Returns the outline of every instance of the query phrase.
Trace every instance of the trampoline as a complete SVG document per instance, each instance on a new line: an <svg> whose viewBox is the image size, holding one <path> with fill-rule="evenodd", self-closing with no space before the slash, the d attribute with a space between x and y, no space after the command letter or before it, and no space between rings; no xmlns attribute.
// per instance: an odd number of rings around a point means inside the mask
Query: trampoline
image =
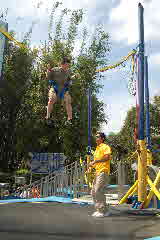
<svg viewBox="0 0 160 240"><path fill-rule="evenodd" d="M122 240L143 239L155 236L158 236L159 232L160 222L158 218L151 216L143 216L127 215L124 210L123 207L119 206L119 211L117 211L118 206L110 209L111 213L110 217L99 219L94 219L91 215L94 210L92 205L83 205L70 203L48 202L39 203L37 202L18 202L20 203L0 204L0 238L7 240L45 240L51 239L58 240L73 240L77 239L90 240L88 239L97 240L109 239L116 240Z"/></svg>

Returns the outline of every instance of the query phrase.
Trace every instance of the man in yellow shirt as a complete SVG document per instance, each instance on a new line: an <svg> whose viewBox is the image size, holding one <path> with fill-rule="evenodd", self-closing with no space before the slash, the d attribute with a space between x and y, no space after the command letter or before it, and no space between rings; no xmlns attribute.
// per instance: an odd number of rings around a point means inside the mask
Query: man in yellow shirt
<svg viewBox="0 0 160 240"><path fill-rule="evenodd" d="M105 187L109 182L110 167L111 153L111 148L106 144L104 142L106 138L105 134L99 131L96 135L96 142L97 146L95 151L94 154L94 161L90 162L89 166L89 170L91 168L95 168L96 172L96 174L95 178L93 182L93 187L91 192L96 211L92 216L96 217L100 217L109 216L109 212L107 212L107 208L106 199L105 194L104 196Z"/></svg>

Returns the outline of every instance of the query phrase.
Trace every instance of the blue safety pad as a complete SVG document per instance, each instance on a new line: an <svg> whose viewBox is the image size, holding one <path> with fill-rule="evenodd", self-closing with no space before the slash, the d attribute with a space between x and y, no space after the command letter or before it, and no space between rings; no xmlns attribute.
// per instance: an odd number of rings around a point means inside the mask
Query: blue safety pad
<svg viewBox="0 0 160 240"><path fill-rule="evenodd" d="M16 199L0 200L0 204L3 203L22 203L27 202L25 203L38 202L54 202L64 203L81 204L79 205L93 204L91 203L80 201L75 201L70 198L66 198L62 197L50 196L52 197L40 198L24 199Z"/></svg>
<svg viewBox="0 0 160 240"><path fill-rule="evenodd" d="M23 202L59 202L68 203L72 203L72 200L69 198L60 197L52 196L53 197L39 198L23 199L16 199L0 200L0 203L16 203L20 202L18 203Z"/></svg>
<svg viewBox="0 0 160 240"><path fill-rule="evenodd" d="M118 185L107 185L106 187L107 189L118 188L120 186ZM129 185L124 185L124 187L129 187Z"/></svg>
<svg viewBox="0 0 160 240"><path fill-rule="evenodd" d="M158 237L147 238L146 240L160 240L160 236L156 236Z"/></svg>

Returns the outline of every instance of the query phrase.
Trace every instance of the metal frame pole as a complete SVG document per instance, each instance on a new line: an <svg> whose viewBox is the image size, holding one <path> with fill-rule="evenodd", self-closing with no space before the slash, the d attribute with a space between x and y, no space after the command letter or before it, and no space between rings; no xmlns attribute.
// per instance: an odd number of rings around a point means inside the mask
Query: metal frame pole
<svg viewBox="0 0 160 240"><path fill-rule="evenodd" d="M138 6L139 10L139 54L138 52L139 58L139 71L138 75L139 81L139 117L139 121L138 138L140 140L144 140L144 24L143 15L144 9L140 2Z"/></svg>
<svg viewBox="0 0 160 240"><path fill-rule="evenodd" d="M145 75L144 73L145 79L145 97L146 113L146 138L147 148L149 149L151 148L151 144L150 129L150 119L149 104L149 92L148 77L148 58L149 57L145 56L144 61L144 69Z"/></svg>
<svg viewBox="0 0 160 240"><path fill-rule="evenodd" d="M139 114L138 141L138 153L139 151L138 158L138 201L143 203L146 199L147 193L147 151L144 138L144 19L143 17L144 9L141 3L139 3L138 6L138 10L139 30L139 53L138 51L139 59L139 70L138 74L139 90Z"/></svg>

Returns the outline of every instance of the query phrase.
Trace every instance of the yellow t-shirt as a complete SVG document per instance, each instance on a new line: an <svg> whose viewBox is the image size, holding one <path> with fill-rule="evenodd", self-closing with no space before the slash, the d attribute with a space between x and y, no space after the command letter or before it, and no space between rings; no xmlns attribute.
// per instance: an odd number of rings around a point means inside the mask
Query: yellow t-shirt
<svg viewBox="0 0 160 240"><path fill-rule="evenodd" d="M93 167L95 168L96 172L96 174L99 174L100 172L104 172L103 171L108 173L109 175L110 173L110 169L111 153L111 149L107 144L101 143L102 144L98 145L94 153L94 161L103 159L104 156L108 154L110 155L110 159L105 162L93 164L95 165Z"/></svg>

